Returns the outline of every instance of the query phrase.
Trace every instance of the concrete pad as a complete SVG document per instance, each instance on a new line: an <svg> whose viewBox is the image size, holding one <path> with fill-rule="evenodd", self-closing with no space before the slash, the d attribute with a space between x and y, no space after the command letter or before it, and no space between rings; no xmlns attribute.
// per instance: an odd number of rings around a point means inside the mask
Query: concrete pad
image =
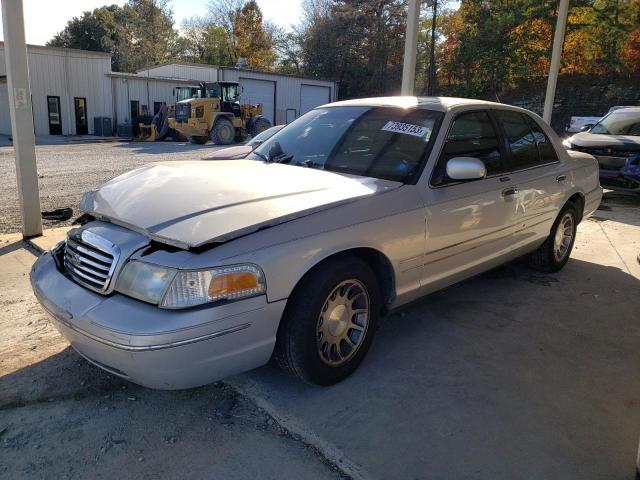
<svg viewBox="0 0 640 480"><path fill-rule="evenodd" d="M66 239L66 236L69 230L73 228L72 226L65 226L61 227L49 229L45 229L42 236L32 238L27 241L32 244L42 251L46 251L56 245L60 242Z"/></svg>
<svg viewBox="0 0 640 480"><path fill-rule="evenodd" d="M564 271L546 276L519 264L505 266L430 297L402 312L385 319L367 359L352 377L330 389L303 385L270 366L230 379L231 384L283 420L296 426L330 451L341 452L345 461L358 467L363 478L494 479L543 479L630 478L633 472L640 426L640 377L636 374L640 361L640 284L634 264L638 250L616 247L640 236L640 226L622 222L589 220L580 225L577 246Z"/></svg>

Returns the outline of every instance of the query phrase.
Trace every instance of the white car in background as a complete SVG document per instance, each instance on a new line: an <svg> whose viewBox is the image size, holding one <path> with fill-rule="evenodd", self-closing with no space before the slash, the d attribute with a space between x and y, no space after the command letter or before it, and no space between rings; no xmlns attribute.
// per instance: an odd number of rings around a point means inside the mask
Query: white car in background
<svg viewBox="0 0 640 480"><path fill-rule="evenodd" d="M570 123L566 131L568 133L575 133L585 131L587 130L597 123L602 117L598 116L571 116Z"/></svg>
<svg viewBox="0 0 640 480"><path fill-rule="evenodd" d="M555 273L568 262L579 222L596 210L602 197L596 160L589 154L566 151L554 131L536 115L520 108L482 101L450 98L389 97L338 102L313 109L255 149L246 160L171 162L149 165L117 177L83 198L81 208L94 220L70 232L67 240L37 259L30 276L34 292L56 327L82 356L102 369L145 386L167 389L194 387L263 365L273 356L285 370L305 381L324 385L336 383L354 372L369 350L381 315L422 296L525 255L535 268Z"/></svg>

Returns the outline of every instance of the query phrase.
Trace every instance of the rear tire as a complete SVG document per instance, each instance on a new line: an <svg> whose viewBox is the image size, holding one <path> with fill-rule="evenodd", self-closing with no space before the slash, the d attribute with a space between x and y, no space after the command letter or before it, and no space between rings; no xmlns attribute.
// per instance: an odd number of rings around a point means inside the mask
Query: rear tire
<svg viewBox="0 0 640 480"><path fill-rule="evenodd" d="M251 127L251 134L253 138L260 133L272 127L271 122L267 119L263 117L256 117L254 121L252 122Z"/></svg>
<svg viewBox="0 0 640 480"><path fill-rule="evenodd" d="M372 342L378 324L380 312L378 283L374 273L368 265L357 257L341 257L330 260L307 274L300 282L289 299L278 331L274 357L282 369L308 383L323 385L332 385L344 379L354 372L364 358Z"/></svg>
<svg viewBox="0 0 640 480"><path fill-rule="evenodd" d="M568 261L575 242L578 215L575 205L569 201L560 212L553 225L549 236L545 241L529 258L529 265L533 268L540 271L548 273L556 272L563 268Z"/></svg>
<svg viewBox="0 0 640 480"><path fill-rule="evenodd" d="M207 143L208 139L207 137L195 136L191 136L190 138L189 136L189 141L194 144L203 145Z"/></svg>
<svg viewBox="0 0 640 480"><path fill-rule="evenodd" d="M210 136L213 143L217 145L229 145L233 143L235 138L236 134L235 128L233 124L229 119L223 117L217 119L211 131Z"/></svg>

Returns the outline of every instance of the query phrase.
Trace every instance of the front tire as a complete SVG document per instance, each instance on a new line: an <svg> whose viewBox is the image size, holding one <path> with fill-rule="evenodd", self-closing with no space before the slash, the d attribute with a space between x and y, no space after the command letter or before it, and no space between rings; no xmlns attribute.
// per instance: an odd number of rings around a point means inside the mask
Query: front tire
<svg viewBox="0 0 640 480"><path fill-rule="evenodd" d="M529 261L530 266L540 271L548 273L556 272L563 268L568 261L575 242L577 226L577 211L574 204L569 201L560 212L553 225L549 236L541 246L530 256Z"/></svg>
<svg viewBox="0 0 640 480"><path fill-rule="evenodd" d="M250 132L253 137L266 130L272 127L271 122L267 119L263 117L256 117L252 123L250 128Z"/></svg>
<svg viewBox="0 0 640 480"><path fill-rule="evenodd" d="M335 384L353 373L364 358L372 342L378 324L380 312L378 284L374 273L368 265L357 257L340 257L327 262L308 273L300 282L289 299L278 331L274 357L281 368L308 383L323 385Z"/></svg>
<svg viewBox="0 0 640 480"><path fill-rule="evenodd" d="M228 119L223 117L224 118L218 118L213 127L211 131L210 137L213 143L217 145L229 145L233 143L235 138L236 134L235 128L232 122Z"/></svg>

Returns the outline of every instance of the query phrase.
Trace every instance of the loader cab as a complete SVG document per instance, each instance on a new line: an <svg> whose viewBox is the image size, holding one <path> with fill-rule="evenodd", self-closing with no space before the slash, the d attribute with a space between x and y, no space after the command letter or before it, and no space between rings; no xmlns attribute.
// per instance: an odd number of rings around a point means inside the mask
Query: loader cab
<svg viewBox="0 0 640 480"><path fill-rule="evenodd" d="M204 83L201 84L201 92L202 98L220 98L220 111L233 113L237 117L241 117L240 100L240 93L239 84L235 82L226 82Z"/></svg>

